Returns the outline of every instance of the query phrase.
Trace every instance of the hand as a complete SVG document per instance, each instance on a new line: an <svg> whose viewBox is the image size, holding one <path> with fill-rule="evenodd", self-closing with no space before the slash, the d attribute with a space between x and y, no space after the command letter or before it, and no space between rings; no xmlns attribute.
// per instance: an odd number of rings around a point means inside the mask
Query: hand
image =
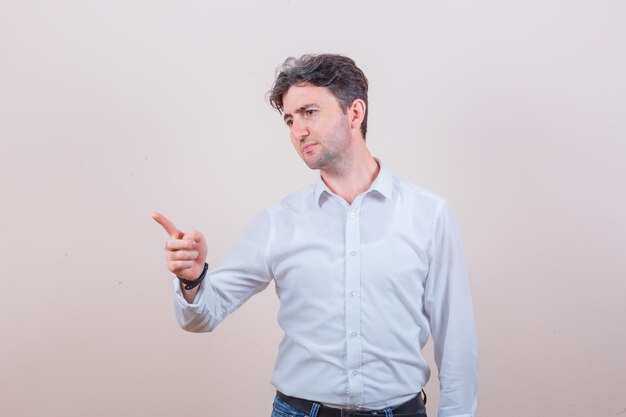
<svg viewBox="0 0 626 417"><path fill-rule="evenodd" d="M154 212L151 217L163 227L170 237L167 241L165 247L165 254L168 268L171 272L184 279L191 280L195 280L200 277L203 270L207 255L207 246L205 238L199 231L191 230L186 233L181 232L170 220L161 214Z"/></svg>

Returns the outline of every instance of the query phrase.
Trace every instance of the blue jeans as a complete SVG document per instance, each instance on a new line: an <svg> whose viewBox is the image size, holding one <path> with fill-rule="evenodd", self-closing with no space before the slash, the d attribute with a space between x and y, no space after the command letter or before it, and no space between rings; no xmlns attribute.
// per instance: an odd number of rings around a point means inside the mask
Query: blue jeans
<svg viewBox="0 0 626 417"><path fill-rule="evenodd" d="M271 417L318 417L319 404L315 403L311 410L306 410L302 411L295 408L286 403L276 396L273 405L273 411ZM394 414L391 408L384 409L384 413L385 417L427 417L426 408L424 407L416 413L404 414ZM349 413L348 416L352 415L357 416L367 416L367 413L362 413L357 412L353 413ZM377 414L381 417L384 415L380 412Z"/></svg>

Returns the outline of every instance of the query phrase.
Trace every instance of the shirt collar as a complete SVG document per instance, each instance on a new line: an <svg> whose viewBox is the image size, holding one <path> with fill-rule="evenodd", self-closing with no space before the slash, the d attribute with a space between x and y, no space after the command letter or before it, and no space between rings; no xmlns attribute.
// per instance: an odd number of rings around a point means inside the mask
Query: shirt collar
<svg viewBox="0 0 626 417"><path fill-rule="evenodd" d="M377 192L385 198L390 198L392 194L393 184L393 178L391 174L384 165L378 158L374 158L378 163L380 168L379 173L366 192L369 193L373 191ZM328 187L322 178L320 174L315 183L315 201L321 206L321 200L323 196L332 195L334 194Z"/></svg>

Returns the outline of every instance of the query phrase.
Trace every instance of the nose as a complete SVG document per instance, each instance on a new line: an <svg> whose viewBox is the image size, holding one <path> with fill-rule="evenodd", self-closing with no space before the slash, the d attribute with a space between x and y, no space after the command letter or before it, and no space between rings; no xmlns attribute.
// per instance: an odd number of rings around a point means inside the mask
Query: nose
<svg viewBox="0 0 626 417"><path fill-rule="evenodd" d="M310 133L306 121L301 120L297 120L297 118L293 118L295 119L292 121L291 132L295 139L300 140L301 140L307 137Z"/></svg>

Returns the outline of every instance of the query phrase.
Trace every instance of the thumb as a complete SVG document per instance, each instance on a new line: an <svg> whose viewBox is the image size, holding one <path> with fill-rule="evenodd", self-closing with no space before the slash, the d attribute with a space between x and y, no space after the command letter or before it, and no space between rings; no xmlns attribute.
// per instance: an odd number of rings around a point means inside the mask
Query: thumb
<svg viewBox="0 0 626 417"><path fill-rule="evenodd" d="M152 218L156 221L163 227L170 237L178 239L182 238L183 234L168 218L161 214L156 212L152 212Z"/></svg>

